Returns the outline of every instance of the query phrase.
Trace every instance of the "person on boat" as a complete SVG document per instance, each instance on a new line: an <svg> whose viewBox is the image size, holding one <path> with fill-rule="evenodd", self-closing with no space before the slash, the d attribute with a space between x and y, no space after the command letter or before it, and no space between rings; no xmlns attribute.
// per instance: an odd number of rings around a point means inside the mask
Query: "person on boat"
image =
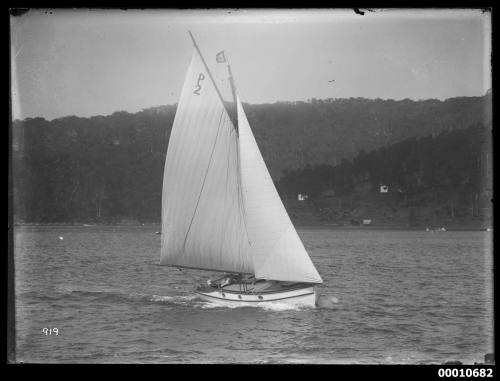
<svg viewBox="0 0 500 381"><path fill-rule="evenodd" d="M228 285L236 283L241 283L242 279L242 278L241 274L227 274L223 279L220 284L221 288Z"/></svg>
<svg viewBox="0 0 500 381"><path fill-rule="evenodd" d="M227 276L221 281L220 286L221 288L227 285L228 285L232 282L232 278L229 274L229 276Z"/></svg>

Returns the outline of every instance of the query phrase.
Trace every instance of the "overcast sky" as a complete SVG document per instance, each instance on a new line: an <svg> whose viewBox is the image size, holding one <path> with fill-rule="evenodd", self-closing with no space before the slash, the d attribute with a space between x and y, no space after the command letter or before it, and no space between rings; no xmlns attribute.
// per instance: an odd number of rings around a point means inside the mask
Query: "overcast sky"
<svg viewBox="0 0 500 381"><path fill-rule="evenodd" d="M70 115L84 116L105 115L121 110L133 112L153 106L177 103L193 47L187 31L192 31L210 67L216 66L215 54L223 49L230 61L240 98L246 103L304 100L312 98L339 98L360 97L390 99L420 99L483 95L491 86L491 70L490 66L491 36L490 14L475 10L399 10L367 12L362 17L351 10L193 10L189 11L171 10L126 11L94 10L37 10L11 19L12 98L14 119L39 116L49 119Z"/></svg>

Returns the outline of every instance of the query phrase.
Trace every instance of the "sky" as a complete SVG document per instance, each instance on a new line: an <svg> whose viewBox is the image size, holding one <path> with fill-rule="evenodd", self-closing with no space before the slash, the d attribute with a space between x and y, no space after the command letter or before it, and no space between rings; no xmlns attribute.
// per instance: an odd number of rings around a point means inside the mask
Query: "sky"
<svg viewBox="0 0 500 381"><path fill-rule="evenodd" d="M48 120L70 115L85 117L111 114L116 111L136 112L149 107L177 103L193 49L188 30L192 32L210 68L214 70L216 53L223 50L230 62L238 93L243 102L255 104L298 100L359 97L389 99L443 99L459 96L481 96L491 87L491 18L489 13L478 10L384 10L368 11L362 16L350 9L280 10L97 10L47 10L31 10L24 15L11 18L11 93L13 118L42 117Z"/></svg>

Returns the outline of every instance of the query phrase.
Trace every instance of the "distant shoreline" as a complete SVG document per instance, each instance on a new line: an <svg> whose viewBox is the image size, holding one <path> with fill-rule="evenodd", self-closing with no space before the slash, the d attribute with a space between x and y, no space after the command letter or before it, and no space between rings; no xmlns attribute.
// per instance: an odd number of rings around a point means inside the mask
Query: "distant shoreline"
<svg viewBox="0 0 500 381"><path fill-rule="evenodd" d="M394 230L417 231L427 231L426 228L430 232L443 232L438 230L434 227L417 227L390 225L382 225L378 226L374 225L368 226L341 226L331 225L325 224L327 225L297 225L296 228L300 230L320 229L329 230ZM444 232L449 231L487 231L488 228L476 227L454 227L446 228L446 226Z"/></svg>
<svg viewBox="0 0 500 381"><path fill-rule="evenodd" d="M422 226L383 225L355 226L328 224L293 224L299 230L344 230L348 231L355 230L390 230L413 231L443 232L436 226L430 226L426 227ZM14 228L25 227L151 227L160 228L162 223L87 223L78 222L72 223L64 223L14 223ZM445 231L492 231L493 228L478 227L470 226L454 226L448 227L444 226Z"/></svg>

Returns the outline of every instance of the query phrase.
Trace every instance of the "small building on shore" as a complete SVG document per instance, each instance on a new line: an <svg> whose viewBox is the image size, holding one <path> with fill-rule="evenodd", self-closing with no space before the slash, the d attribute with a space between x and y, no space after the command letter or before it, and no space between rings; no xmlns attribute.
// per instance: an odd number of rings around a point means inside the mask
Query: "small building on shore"
<svg viewBox="0 0 500 381"><path fill-rule="evenodd" d="M298 201L303 201L307 199L308 199L308 195L307 194L303 194L299 193L298 196Z"/></svg>

